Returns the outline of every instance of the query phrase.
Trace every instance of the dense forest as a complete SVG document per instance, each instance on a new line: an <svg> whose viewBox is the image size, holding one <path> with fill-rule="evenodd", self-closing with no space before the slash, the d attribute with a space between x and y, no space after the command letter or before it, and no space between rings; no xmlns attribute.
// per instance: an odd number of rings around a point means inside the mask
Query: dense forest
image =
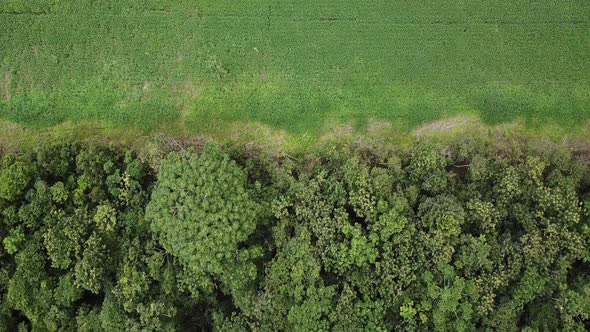
<svg viewBox="0 0 590 332"><path fill-rule="evenodd" d="M584 331L590 328L590 166L564 146L520 139L465 139L444 144L420 140L403 147L361 140L320 146L316 151L291 155L269 153L253 146L221 146L214 144L166 151L160 159L149 158L124 147L86 143L45 146L2 154L0 173L0 330L9 331L386 331L557 330Z"/></svg>

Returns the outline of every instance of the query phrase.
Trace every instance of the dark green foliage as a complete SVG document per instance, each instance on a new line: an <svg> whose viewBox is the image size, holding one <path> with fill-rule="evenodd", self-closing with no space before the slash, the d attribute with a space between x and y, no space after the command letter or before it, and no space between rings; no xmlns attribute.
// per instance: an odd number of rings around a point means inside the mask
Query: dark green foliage
<svg viewBox="0 0 590 332"><path fill-rule="evenodd" d="M441 148L422 141L404 150L356 144L328 148L293 159L276 159L234 146L228 154L211 143L200 152L181 151L169 154L162 162L157 178L133 153L102 146L52 146L4 156L1 169L0 227L0 324L4 330L64 331L193 331L214 329L222 331L388 331L554 330L583 331L590 328L590 168L572 158L565 148L549 145L536 149L534 142L488 143L482 140L464 141Z"/></svg>
<svg viewBox="0 0 590 332"><path fill-rule="evenodd" d="M4 156L0 176L3 180L0 199L1 221L0 236L2 240L0 276L0 319L10 330L27 327L37 331L116 331L128 329L133 331L160 330L174 330L178 323L175 319L177 312L191 305L192 301L189 296L178 293L175 278L169 274L175 270L174 263L157 253L163 252L157 240L152 237L149 226L143 218L152 183L150 172L139 159L129 152L100 146L59 145L39 148L26 153Z"/></svg>

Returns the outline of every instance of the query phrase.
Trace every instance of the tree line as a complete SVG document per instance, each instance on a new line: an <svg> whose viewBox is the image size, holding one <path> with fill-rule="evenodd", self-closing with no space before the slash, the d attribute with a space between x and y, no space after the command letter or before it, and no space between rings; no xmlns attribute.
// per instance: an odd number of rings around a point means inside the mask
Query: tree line
<svg viewBox="0 0 590 332"><path fill-rule="evenodd" d="M358 141L323 145L315 151L292 156L277 156L255 148L209 144L200 149L171 151L155 165L130 149L96 144L66 144L41 146L1 156L0 177L0 331L389 331L553 330L586 331L590 326L590 168L562 146L534 144L521 140L467 139L442 145L420 140L407 147Z"/></svg>

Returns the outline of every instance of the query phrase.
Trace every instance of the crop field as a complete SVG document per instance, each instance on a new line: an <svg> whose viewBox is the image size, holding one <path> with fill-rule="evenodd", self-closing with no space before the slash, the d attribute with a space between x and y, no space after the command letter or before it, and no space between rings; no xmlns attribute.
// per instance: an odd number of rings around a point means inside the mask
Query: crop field
<svg viewBox="0 0 590 332"><path fill-rule="evenodd" d="M98 123L105 126L153 131L165 128L180 128L199 133L219 131L230 125L255 123L291 133L315 135L333 124L348 125L361 130L374 121L388 122L405 131L445 117L467 114L479 116L483 123L491 125L519 121L532 128L555 126L573 131L586 129L590 118L590 2L586 0L516 0L512 1L424 0L322 0L260 0L240 1L218 0L175 1L85 0L0 0L0 120L26 127L51 127L61 123Z"/></svg>

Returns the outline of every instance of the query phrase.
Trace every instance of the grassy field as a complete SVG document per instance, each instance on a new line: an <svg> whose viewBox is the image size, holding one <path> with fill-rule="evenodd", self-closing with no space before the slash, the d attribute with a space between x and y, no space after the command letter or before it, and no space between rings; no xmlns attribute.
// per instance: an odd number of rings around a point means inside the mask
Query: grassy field
<svg viewBox="0 0 590 332"><path fill-rule="evenodd" d="M348 125L361 130L374 121L386 121L405 131L435 120L462 114L477 115L486 125L518 121L531 128L561 128L573 132L586 130L590 116L590 1L584 0L499 1L435 0L358 0L260 0L240 1L218 0L175 1L85 0L72 1L42 0L0 0L0 120L28 127L50 127L63 123L96 123L113 128L128 128L141 131L182 130L198 133L216 133L244 124L259 124L297 135L316 135L331 126Z"/></svg>

